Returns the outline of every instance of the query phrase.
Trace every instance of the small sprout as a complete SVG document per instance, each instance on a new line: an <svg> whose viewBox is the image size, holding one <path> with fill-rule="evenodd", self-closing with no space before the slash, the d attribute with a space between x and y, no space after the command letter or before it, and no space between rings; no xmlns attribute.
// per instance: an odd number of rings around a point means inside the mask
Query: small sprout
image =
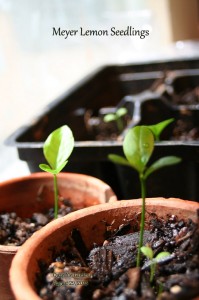
<svg viewBox="0 0 199 300"><path fill-rule="evenodd" d="M128 112L126 108L122 107L118 109L117 109L115 113L110 113L104 116L104 122L108 122L115 121L117 125L118 131L121 132L122 132L122 131L124 127L123 120L122 122L122 117L128 113L126 112Z"/></svg>
<svg viewBox="0 0 199 300"><path fill-rule="evenodd" d="M140 233L138 250L137 259L137 267L140 267L141 248L143 244L144 225L145 219L145 209L146 187L146 180L150 174L157 170L161 168L179 163L181 159L175 156L167 156L159 159L150 166L147 165L153 153L155 144L154 137L154 131L159 136L161 132L165 127L161 124L162 122L152 126L137 126L130 129L127 133L124 139L123 144L123 151L126 157L122 157L118 155L112 154L108 156L112 162L132 167L138 172L140 181L141 188L142 206L140 228ZM165 124L171 123L165 121Z"/></svg>
<svg viewBox="0 0 199 300"><path fill-rule="evenodd" d="M44 143L43 147L43 151L45 159L47 160L48 164L40 164L39 167L44 171L53 174L54 178L54 202L55 200L54 209L54 218L56 219L58 215L58 195L57 174L65 167L68 162L68 159L72 152L74 147L74 139L73 134L70 128L66 125L63 126L55 130L49 135Z"/></svg>
<svg viewBox="0 0 199 300"><path fill-rule="evenodd" d="M154 259L154 253L151 247L146 246L142 246L141 248L141 252L151 261L150 268L150 281L152 284L154 277L157 266L160 260L171 255L170 254L169 252L160 252Z"/></svg>

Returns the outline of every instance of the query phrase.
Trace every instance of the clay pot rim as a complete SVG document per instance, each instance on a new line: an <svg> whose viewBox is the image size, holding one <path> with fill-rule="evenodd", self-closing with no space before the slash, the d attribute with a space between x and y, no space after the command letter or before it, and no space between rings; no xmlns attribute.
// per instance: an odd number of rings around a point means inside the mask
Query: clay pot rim
<svg viewBox="0 0 199 300"><path fill-rule="evenodd" d="M93 183L94 184L103 186L104 190L104 194L106 192L110 194L110 202L113 202L118 200L116 196L110 186L101 180L95 177L89 175L77 173L67 172L62 172L58 174L58 181L60 177L60 179L71 178L78 178L81 180L86 180ZM10 186L8 185L16 184L22 181L26 182L27 181L33 181L36 179L48 179L48 178L53 180L53 175L49 173L43 172L35 172L37 173L32 173L28 175L23 176L9 179L2 182L0 182L0 189L5 186ZM0 243L0 251L1 253L10 254L14 254L19 250L21 246L5 245L1 245ZM99 205L101 204L97 204L95 205Z"/></svg>
<svg viewBox="0 0 199 300"><path fill-rule="evenodd" d="M33 234L20 248L24 247L24 244L30 243L32 245L31 249L33 249L35 245L35 240L42 240L44 236L48 233L52 233L56 231L65 224L70 223L77 219L85 218L87 215L96 214L100 212L109 211L122 208L122 207L126 207L139 206L141 209L142 202L142 198L126 200L121 200L114 202L100 204L78 210L58 219L52 221ZM196 202L188 200L183 200L179 198L171 198L155 197L153 198L146 198L146 207L152 205L157 205L163 207L171 207L169 208L175 207L179 207L180 210L187 210L187 206L191 212L199 208L199 202Z"/></svg>
<svg viewBox="0 0 199 300"><path fill-rule="evenodd" d="M9 179L5 180L1 182L0 183L0 188L5 185L8 185L22 181L26 181L34 179L45 178L52 178L53 180L53 175L49 173L45 172L37 172L22 176L16 177ZM72 177L77 177L84 179L82 178L87 178L92 181L98 183L102 183L110 189L110 186L101 180L95 177L89 175L77 173L69 172L62 172L57 175L59 177L57 178Z"/></svg>

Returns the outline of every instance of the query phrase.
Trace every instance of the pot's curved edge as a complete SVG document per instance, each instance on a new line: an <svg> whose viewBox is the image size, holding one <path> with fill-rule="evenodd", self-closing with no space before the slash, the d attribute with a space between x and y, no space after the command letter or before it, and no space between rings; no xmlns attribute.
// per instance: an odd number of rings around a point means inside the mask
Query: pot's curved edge
<svg viewBox="0 0 199 300"><path fill-rule="evenodd" d="M24 176L14 177L16 178L7 179L1 182L0 183L0 187L6 184L8 185L13 183L13 182L15 183L22 180L25 181L30 179L31 178L37 178L41 176L41 175L46 177L50 177L50 175L52 176L51 174L43 172L35 172L37 173L32 173Z"/></svg>
<svg viewBox="0 0 199 300"><path fill-rule="evenodd" d="M114 192L110 186L105 182L98 178L88 175L77 173L66 173L63 172L59 174L60 178L65 175L77 177L77 176L82 179L86 179L93 183L95 186L100 185L103 190L105 194L105 202L113 202L118 201L118 200Z"/></svg>
<svg viewBox="0 0 199 300"><path fill-rule="evenodd" d="M124 200L113 202L102 204L100 204L82 209L71 213L61 218L52 221L38 231L33 234L31 238L26 241L25 244L29 243L33 244L32 239L40 239L48 232L52 232L58 230L55 228L59 228L66 223L71 222L77 218L83 218L89 214L95 214L103 211L110 210L118 209L122 207L141 206L142 199L138 198L140 199ZM197 202L186 200L182 200L178 198L165 198L160 197L156 198L146 198L146 206L151 206L170 207L170 208L175 207L175 208L179 207L180 210L187 210L191 211L195 212L199 207L199 203ZM11 252L18 250L24 247L23 245L19 247L13 246L0 246L0 250L3 247L9 248Z"/></svg>
<svg viewBox="0 0 199 300"><path fill-rule="evenodd" d="M129 208L133 206L141 206L142 199L135 199L133 200L122 200L117 202L102 204L97 205L93 207L89 207L72 213L66 216L59 219L53 221L38 231L33 234L21 247L14 258L12 262L11 268L9 274L9 278L11 285L11 287L15 286L14 291L15 295L19 295L22 288L21 283L15 282L15 278L19 278L20 277L24 284L29 283L28 274L28 263L23 258L25 254L29 259L36 248L36 244L41 243L42 240L46 233L52 233L58 230L62 226L74 221L77 218L83 218L89 214L94 216L98 213L103 211L119 209L120 207L124 207ZM199 207L199 203L191 201L172 198L165 199L166 198L159 198L146 198L146 205L157 207L157 204L161 209L164 207L176 208L179 204L179 209L186 210L188 205L190 212L195 212ZM16 300L25 300L29 299L34 300L41 300L41 299L28 284L23 292L24 294L24 298L19 298L16 296ZM23 273L20 272L23 268Z"/></svg>
<svg viewBox="0 0 199 300"><path fill-rule="evenodd" d="M42 239L42 236L46 235L47 232L52 232L56 231L65 224L69 223L78 218L83 218L89 214L95 214L103 211L110 210L119 209L120 207L124 207L141 206L142 200L141 198L137 199L127 200L122 200L110 203L100 204L82 209L71 213L61 218L52 221L46 225L38 231L33 234L24 244L30 243L34 246L33 239ZM153 206L168 207L172 208L173 207L186 210L192 211L195 212L199 207L199 203L194 201L184 200L177 198L166 198L159 197L155 198L146 198L146 206ZM18 250L25 247L23 245L19 247L13 245L13 251ZM3 246L6 247L11 247L9 246Z"/></svg>
<svg viewBox="0 0 199 300"><path fill-rule="evenodd" d="M174 207L173 204L174 202L179 205L179 208L182 209L187 209L188 206L190 210L194 210L198 208L199 208L199 202L197 202L189 200L183 200L179 198L169 197L171 198L156 197L158 198L146 198L146 204L149 204L155 201L163 206L170 207Z"/></svg>
<svg viewBox="0 0 199 300"><path fill-rule="evenodd" d="M109 185L105 182L100 179L93 176L88 175L84 174L68 172L62 172L58 174L58 178L65 178L70 177L74 178L78 177L82 179L87 179L97 185L97 184L104 185L104 191L106 191L108 189L110 189L114 195L116 195L115 194ZM0 187L5 185L9 185L13 183L13 182L15 183L20 181L24 181L36 178L48 178L53 179L52 174L44 172L37 172L22 176L21 176L5 180L1 182L0 183Z"/></svg>
<svg viewBox="0 0 199 300"><path fill-rule="evenodd" d="M3 245L2 245L0 245L0 255L5 253L8 254L12 254L14 255L20 248L20 246Z"/></svg>

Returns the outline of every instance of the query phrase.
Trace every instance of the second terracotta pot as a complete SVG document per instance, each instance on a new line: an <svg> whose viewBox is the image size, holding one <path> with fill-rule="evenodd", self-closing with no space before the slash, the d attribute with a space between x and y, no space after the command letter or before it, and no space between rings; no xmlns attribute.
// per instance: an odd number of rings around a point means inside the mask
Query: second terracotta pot
<svg viewBox="0 0 199 300"><path fill-rule="evenodd" d="M42 300L36 293L34 285L36 274L39 270L38 261L43 260L48 264L52 262L52 253L48 250L53 248L54 246L57 252L62 248L63 242L71 233L72 229L77 228L81 233L82 238L88 249L92 248L94 243L99 245L103 243L106 229L106 224L113 224L112 229L117 229L119 225L123 224L124 218L130 220L135 217L135 214L139 214L141 210L141 200L125 200L103 205L87 208L80 211L74 212L62 218L53 221L37 232L23 245L13 260L10 275L11 284L16 300ZM190 218L195 222L197 218L196 212L199 207L199 203L172 198L167 199L161 198L146 199L147 212L156 213L158 217L165 218L168 214L177 215L179 219L186 219ZM150 214L146 214L146 222L149 215Z"/></svg>

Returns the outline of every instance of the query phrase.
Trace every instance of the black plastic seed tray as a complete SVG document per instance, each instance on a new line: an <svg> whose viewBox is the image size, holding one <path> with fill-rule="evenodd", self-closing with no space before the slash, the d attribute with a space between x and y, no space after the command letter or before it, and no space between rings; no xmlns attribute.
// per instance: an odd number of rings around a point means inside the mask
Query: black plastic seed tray
<svg viewBox="0 0 199 300"><path fill-rule="evenodd" d="M76 141L75 147L65 171L84 173L98 177L110 184L120 199L137 198L140 194L139 185L136 172L125 167L117 166L108 161L107 157L109 153L122 154L122 139L127 129L138 124L152 124L171 117L175 118L174 124L170 125L162 137L162 141L157 143L152 160L155 160L163 155L176 155L181 156L183 160L181 164L159 171L148 180L148 196L163 196L168 197L172 196L195 200L199 199L199 191L198 187L199 179L199 139L197 139L197 127L199 127L199 112L197 103L190 109L171 102L178 97L180 93L184 93L183 87L189 93L191 88L196 90L196 99L197 93L199 66L199 58L182 60L175 60L128 65L105 66L90 75L60 97L48 105L38 117L25 126L18 129L6 140L6 144L17 148L20 159L26 161L31 172L35 172L39 170L38 166L44 159L42 150L43 142L51 131L64 124L70 125ZM117 140L107 138L103 140L96 140L96 130L100 117L100 109L108 107L116 108L126 105L128 112L128 124ZM178 123L188 119L189 134L178 133ZM175 135L182 136L177 139Z"/></svg>

